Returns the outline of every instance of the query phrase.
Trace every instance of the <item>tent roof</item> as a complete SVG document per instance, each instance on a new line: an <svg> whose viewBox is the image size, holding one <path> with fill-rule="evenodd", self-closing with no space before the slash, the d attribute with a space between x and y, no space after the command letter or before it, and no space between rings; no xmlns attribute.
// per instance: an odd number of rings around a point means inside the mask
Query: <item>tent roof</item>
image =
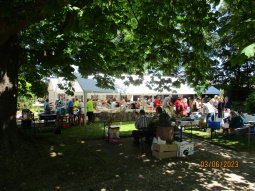
<svg viewBox="0 0 255 191"><path fill-rule="evenodd" d="M81 88L84 92L99 93L118 93L114 90L110 89L105 89L97 87L96 84L97 83L96 80L92 79L85 79L80 76L77 75L77 80Z"/></svg>
<svg viewBox="0 0 255 191"><path fill-rule="evenodd" d="M77 77L77 81L74 82L75 90L76 91L83 91L89 93L100 93L117 94L121 93L122 94L143 95L149 95L170 94L195 94L198 92L195 92L194 88L189 87L189 86L182 84L180 88L179 89L175 88L171 88L177 92L178 93L172 93L166 90L165 90L161 92L149 89L146 85L146 84L149 80L149 75L144 81L141 85L136 86L131 84L127 87L124 83L124 80L116 79L115 84L115 90L110 89L106 89L100 88L96 86L96 80L89 78L90 79L85 79L81 77L78 73ZM208 88L208 90L203 94L221 94L220 90L216 89L216 88L212 86ZM57 82L61 82L64 81L59 78L59 81L55 80L57 79L52 79L52 84L54 88L55 89L57 85Z"/></svg>
<svg viewBox="0 0 255 191"><path fill-rule="evenodd" d="M221 94L221 91L216 88L213 86L209 87L208 90L203 94Z"/></svg>

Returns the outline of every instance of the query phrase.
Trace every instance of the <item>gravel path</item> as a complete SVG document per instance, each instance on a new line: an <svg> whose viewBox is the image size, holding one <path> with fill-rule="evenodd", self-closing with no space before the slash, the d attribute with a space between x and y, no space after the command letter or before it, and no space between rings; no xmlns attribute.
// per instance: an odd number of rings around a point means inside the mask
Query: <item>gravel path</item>
<svg viewBox="0 0 255 191"><path fill-rule="evenodd" d="M255 190L255 154L242 153L231 150L202 141L193 138L192 142L195 144L195 150L194 154L186 157L176 157L167 159L159 160L152 156L151 147L149 144L144 143L144 147L133 145L131 136L128 138L122 138L120 143L108 143L103 140L87 140L86 143L92 153L96 155L109 167L110 172L105 171L105 174L107 181L99 182L94 182L87 186L76 190L99 190L103 191L107 190L130 191L136 190L143 191L148 191L195 190ZM238 161L238 167L200 167L201 161L222 161ZM186 139L187 142L192 140Z"/></svg>

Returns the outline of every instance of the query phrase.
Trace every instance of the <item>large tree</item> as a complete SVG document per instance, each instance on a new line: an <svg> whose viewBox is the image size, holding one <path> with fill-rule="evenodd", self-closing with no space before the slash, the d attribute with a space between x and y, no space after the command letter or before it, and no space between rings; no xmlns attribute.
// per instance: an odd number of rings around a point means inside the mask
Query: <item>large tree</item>
<svg viewBox="0 0 255 191"><path fill-rule="evenodd" d="M35 93L40 93L43 85L41 79L50 76L63 76L68 80L75 79L73 66L77 66L79 71L83 76L94 75L101 87L112 86L112 77L119 77L123 74L136 74L142 77L147 72L159 76L163 74L178 77L178 81L172 83L177 86L182 82L186 82L195 87L200 88L213 78L210 68L215 61L212 55L211 45L209 41L210 34L217 30L218 12L215 7L221 1L193 0L121 0L117 1L105 0L43 0L39 1L29 0L1 0L0 5L0 58L1 62L0 71L0 82L1 86L0 93L0 137L6 151L12 146L18 138L15 118L16 114L17 100L18 76L22 79L33 84L32 89ZM164 87L164 83L159 83L159 87ZM130 77L127 82L134 82Z"/></svg>

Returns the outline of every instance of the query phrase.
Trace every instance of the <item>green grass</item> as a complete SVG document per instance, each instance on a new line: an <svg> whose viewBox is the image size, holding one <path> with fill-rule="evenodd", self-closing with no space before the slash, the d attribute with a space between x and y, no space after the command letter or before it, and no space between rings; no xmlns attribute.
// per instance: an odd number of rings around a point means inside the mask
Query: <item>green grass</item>
<svg viewBox="0 0 255 191"><path fill-rule="evenodd" d="M87 139L94 138L101 138L105 136L104 125L104 123L100 122L95 122L91 125L81 126L76 125L72 126L71 127L66 129L62 129L62 136L65 137L70 137ZM134 125L135 124L134 120L129 122L115 122L111 125L115 125L120 127L120 136L129 136L133 133L131 132L136 129ZM51 128L49 131L40 133L43 136L58 136L54 134L53 134ZM38 133L38 128L44 129L43 128L43 124L35 124L35 133ZM34 134L34 129L32 126L32 129L28 129L22 130L28 134ZM53 123L49 125L53 127L55 127Z"/></svg>
<svg viewBox="0 0 255 191"><path fill-rule="evenodd" d="M192 137L204 140L210 142L214 144L221 145L241 152L254 151L255 151L255 139L250 139L250 150L248 147L248 138L244 136L234 136L224 137L222 132L221 131L217 131L212 133L212 139L211 136L211 132L204 132L201 130L197 129L193 129L192 132ZM188 129L187 128L184 132L185 135L190 136L191 136L191 131Z"/></svg>

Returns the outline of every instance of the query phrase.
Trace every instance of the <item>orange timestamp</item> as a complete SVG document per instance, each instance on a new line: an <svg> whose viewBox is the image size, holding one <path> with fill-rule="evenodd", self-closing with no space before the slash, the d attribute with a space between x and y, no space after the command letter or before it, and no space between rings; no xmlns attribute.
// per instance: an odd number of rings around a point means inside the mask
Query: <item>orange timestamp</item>
<svg viewBox="0 0 255 191"><path fill-rule="evenodd" d="M213 168L217 167L230 168L235 168L239 167L239 162L237 161L200 161L200 167L213 167Z"/></svg>

